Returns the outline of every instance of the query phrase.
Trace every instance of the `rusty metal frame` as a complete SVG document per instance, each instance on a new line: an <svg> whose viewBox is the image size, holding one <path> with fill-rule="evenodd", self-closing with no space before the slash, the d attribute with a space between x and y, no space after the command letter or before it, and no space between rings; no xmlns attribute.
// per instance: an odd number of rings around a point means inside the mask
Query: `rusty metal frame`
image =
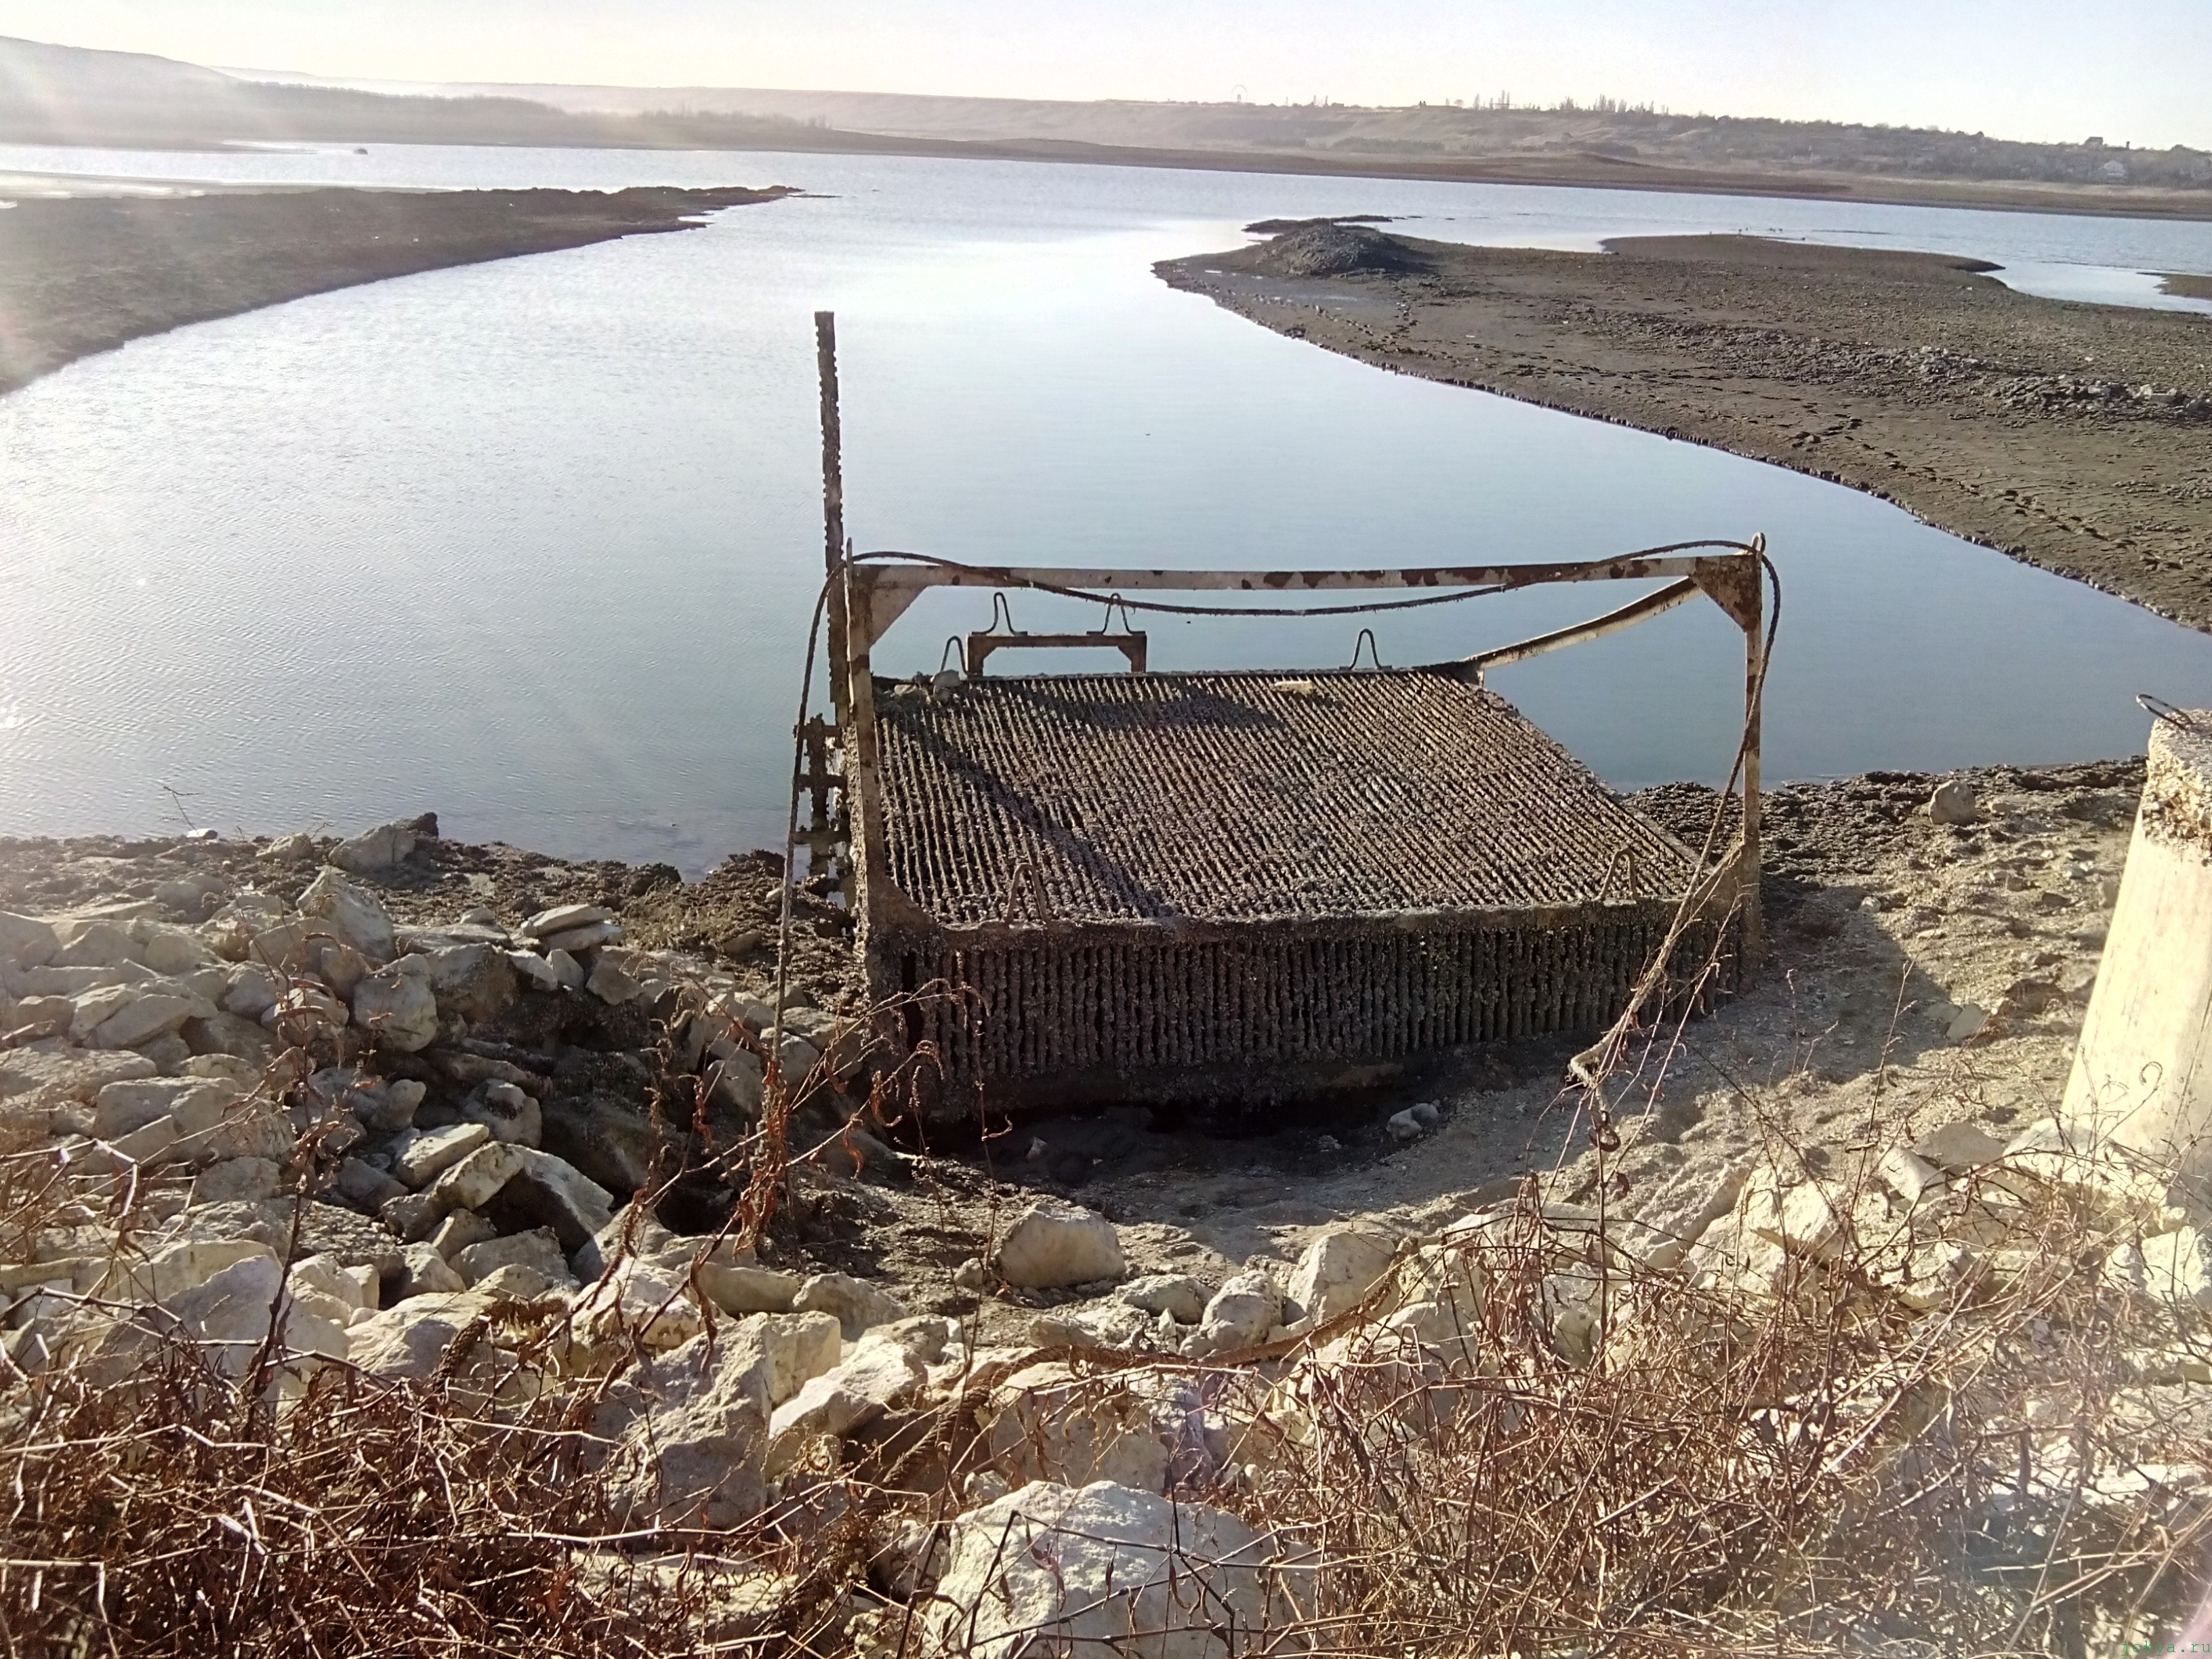
<svg viewBox="0 0 2212 1659"><path fill-rule="evenodd" d="M1041 890L1008 894L1005 918L970 928L940 926L890 879L872 651L921 594L938 586L1025 588L1088 599L1112 607L1127 593L1186 592L1281 596L1435 589L1435 598L1394 602L1400 606L1560 583L1661 580L1669 586L1583 623L1419 672L1451 673L1480 684L1486 671L1614 634L1703 595L1721 608L1744 634L1746 669L1743 743L1737 777L1741 808L1735 844L1700 873L1679 902L1701 929L1737 921L1741 960L1755 963L1764 949L1759 898L1761 708L1766 660L1764 538L1747 543L1704 543L1604 559L1437 567L1253 570L973 566L907 555L854 556L846 533L834 317L816 313L822 420L827 639L834 714L843 740L843 767L835 775L850 843L845 878L872 990L881 995L903 988L883 982L899 939L933 938L951 951L1024 941L1078 944L1086 938L1273 936L1279 929L1212 929L1201 924L1139 922L1102 930L1053 918ZM1144 634L1021 635L1009 629L969 635L966 669L978 676L994 651L1017 647L1112 647L1127 655L1132 672L1146 672ZM1487 926L1498 918L1405 915L1389 919L1397 929L1471 921ZM1300 937L1370 926L1374 919L1342 918L1296 929ZM828 766L816 763L794 783L815 793L818 821ZM1533 913L1516 920L1541 926L1547 918Z"/></svg>
<svg viewBox="0 0 2212 1659"><path fill-rule="evenodd" d="M833 659L844 672L848 763L845 774L853 845L850 897L865 951L879 929L908 933L933 924L890 880L880 782L872 650L921 594L936 587L1027 588L1070 592L1104 603L1119 592L1205 592L1279 594L1466 589L1501 592L1559 583L1673 579L1668 586L1587 622L1431 669L1480 679L1485 670L1608 635L1704 595L1735 622L1745 637L1745 728L1740 833L1702 885L1708 908L1740 915L1743 957L1755 963L1763 947L1759 890L1760 710L1765 656L1764 538L1711 551L1627 556L1592 561L1392 568L1252 571L1039 567L977 567L863 556L842 565L844 637L833 647ZM1066 637L1098 644L1095 635Z"/></svg>

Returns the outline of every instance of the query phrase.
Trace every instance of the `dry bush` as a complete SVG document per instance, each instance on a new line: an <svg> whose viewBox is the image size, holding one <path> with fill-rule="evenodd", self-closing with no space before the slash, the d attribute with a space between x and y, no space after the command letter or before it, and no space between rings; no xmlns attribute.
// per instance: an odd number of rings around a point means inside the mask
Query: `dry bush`
<svg viewBox="0 0 2212 1659"><path fill-rule="evenodd" d="M1770 1298L1698 1286L1686 1273L1641 1267L1548 1221L1533 1194L1461 1252L1483 1294L1449 1379L1379 1328L1356 1340L1350 1363L1302 1370L1294 1403L1248 1440L1255 1485L1231 1506L1315 1545L1325 1563L1313 1638L1332 1654L2086 1653L2179 1633L2201 1586L2212 1514L2196 1486L2212 1462L2204 1422L2162 1413L2147 1352L2187 1366L2189 1344L2149 1300L2122 1293L2100 1271L2116 1239L2056 1189L2017 1207L2004 1273L1985 1267L1936 1310L1915 1313L1882 1283L1895 1273L1875 1241L1848 1241L1825 1261L1796 1261ZM1560 1357L1561 1249L1576 1257L1568 1293L1600 1287L1587 1364Z"/></svg>

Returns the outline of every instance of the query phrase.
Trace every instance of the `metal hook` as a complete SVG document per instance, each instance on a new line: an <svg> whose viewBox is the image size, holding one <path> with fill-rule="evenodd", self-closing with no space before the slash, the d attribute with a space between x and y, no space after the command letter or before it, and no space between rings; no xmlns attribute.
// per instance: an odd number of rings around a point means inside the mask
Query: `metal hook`
<svg viewBox="0 0 2212 1659"><path fill-rule="evenodd" d="M946 672L948 667L957 668L960 665L961 641L957 635L949 637L940 655L939 675Z"/></svg>
<svg viewBox="0 0 2212 1659"><path fill-rule="evenodd" d="M1363 646L1367 649L1376 671L1385 668L1379 657L1379 649L1373 629L1363 627L1356 641L1354 653L1350 666L1356 670L1358 666L1361 649Z"/></svg>
<svg viewBox="0 0 2212 1659"><path fill-rule="evenodd" d="M1001 591L994 592L992 619L985 632L994 633L1000 631L1000 625L1003 618L1004 631L1010 634L1017 631L1012 619L1009 602L1005 592Z"/></svg>
<svg viewBox="0 0 2212 1659"><path fill-rule="evenodd" d="M1627 878L1627 897L1632 902L1635 899L1638 887L1636 859L1633 848L1624 845L1617 848L1610 860L1596 895L1595 902L1602 906L1611 895L1615 874L1626 865Z"/></svg>
<svg viewBox="0 0 2212 1659"><path fill-rule="evenodd" d="M2192 711L2185 710L2149 693L2138 693L2136 699L2140 706L2153 716L2154 720L2165 720L2190 732L2199 732L2204 729L2200 721L2195 718Z"/></svg>
<svg viewBox="0 0 2212 1659"><path fill-rule="evenodd" d="M1014 861L1005 893L1004 919L1008 925L1018 925L1019 901L1025 897L1036 925L1050 927L1053 917L1042 875L1034 860L1025 855Z"/></svg>
<svg viewBox="0 0 2212 1659"><path fill-rule="evenodd" d="M1117 609L1121 617L1123 632L1132 634L1136 632L1126 601L1121 593L1115 592L1109 595L1104 602L1105 609L1097 632L1103 635L1110 629Z"/></svg>

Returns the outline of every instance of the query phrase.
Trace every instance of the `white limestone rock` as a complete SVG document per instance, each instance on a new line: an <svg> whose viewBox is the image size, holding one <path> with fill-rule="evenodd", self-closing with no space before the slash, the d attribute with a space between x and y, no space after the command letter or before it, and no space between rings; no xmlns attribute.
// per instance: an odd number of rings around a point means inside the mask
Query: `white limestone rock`
<svg viewBox="0 0 2212 1659"><path fill-rule="evenodd" d="M195 1208L214 1203L242 1200L260 1200L275 1197L283 1187L283 1173L277 1163L263 1158L246 1157L216 1163L199 1171L192 1182L187 1206Z"/></svg>
<svg viewBox="0 0 2212 1659"><path fill-rule="evenodd" d="M870 1328L907 1318L909 1310L896 1299L866 1282L842 1273L826 1273L807 1278L792 1304L798 1312L826 1312L837 1319L846 1340L858 1340Z"/></svg>
<svg viewBox="0 0 2212 1659"><path fill-rule="evenodd" d="M481 1122L465 1122L434 1129L406 1131L394 1144L392 1152L392 1174L407 1187L419 1189L490 1141L489 1129Z"/></svg>
<svg viewBox="0 0 2212 1659"><path fill-rule="evenodd" d="M1931 794L1928 805L1929 816L1936 823L1955 826L1972 824L1980 820L1980 811L1976 793L1972 784L1964 779L1952 779L1938 786Z"/></svg>
<svg viewBox="0 0 2212 1659"><path fill-rule="evenodd" d="M1357 1305L1389 1269L1396 1254L1396 1240L1389 1235L1368 1229L1347 1226L1331 1229L1312 1240L1304 1250L1287 1286L1287 1297L1316 1324L1324 1322Z"/></svg>
<svg viewBox="0 0 2212 1659"><path fill-rule="evenodd" d="M493 1019L512 1005L518 993L516 972L506 950L489 943L464 943L422 953L430 968L429 981L441 1010L472 1024Z"/></svg>
<svg viewBox="0 0 2212 1659"><path fill-rule="evenodd" d="M609 1487L618 1510L630 1525L714 1528L734 1526L757 1513L766 1501L769 1360L758 1340L742 1328L713 1338L700 1334L660 1356L646 1355L610 1389L592 1419L594 1434L616 1444L611 1457Z"/></svg>
<svg viewBox="0 0 2212 1659"><path fill-rule="evenodd" d="M325 867L301 896L298 907L301 915L325 923L331 931L377 965L392 961L395 946L394 928L388 915L373 896L337 870Z"/></svg>
<svg viewBox="0 0 2212 1659"><path fill-rule="evenodd" d="M1121 1279L1127 1268L1115 1228L1104 1217L1072 1205L1042 1201L1032 1206L1007 1232L998 1250L997 1268L1007 1284L1019 1288L1055 1288Z"/></svg>
<svg viewBox="0 0 2212 1659"><path fill-rule="evenodd" d="M405 1053L417 1052L434 1040L440 1030L439 1011L433 990L425 975L402 971L396 966L381 969L362 979L352 996L352 1019L385 1047Z"/></svg>
<svg viewBox="0 0 2212 1659"><path fill-rule="evenodd" d="M62 947L52 925L42 920L0 911L0 968L20 969L40 967L50 962Z"/></svg>
<svg viewBox="0 0 2212 1659"><path fill-rule="evenodd" d="M1115 1294L1121 1300L1139 1310L1155 1315L1165 1314L1182 1325L1197 1324L1202 1318L1212 1291L1202 1281L1188 1275L1156 1274L1140 1277L1119 1286Z"/></svg>
<svg viewBox="0 0 2212 1659"><path fill-rule="evenodd" d="M752 1266L735 1266L710 1262L700 1265L694 1272L700 1288L720 1310L737 1317L758 1313L787 1313L793 1310L803 1282L798 1275Z"/></svg>
<svg viewBox="0 0 2212 1659"><path fill-rule="evenodd" d="M1080 1489L1039 1480L951 1522L948 1560L923 1620L922 1652L932 1659L1007 1659L1017 1653L1111 1654L1115 1659L1238 1659L1303 1647L1296 1629L1312 1610L1315 1574L1310 1556L1218 1510L1100 1480Z"/></svg>
<svg viewBox="0 0 2212 1659"><path fill-rule="evenodd" d="M349 1327L347 1334L349 1360L365 1374L383 1378L422 1380L429 1376L442 1359L450 1343L489 1305L489 1299L462 1290L457 1275L453 1275L451 1290L421 1291Z"/></svg>
<svg viewBox="0 0 2212 1659"><path fill-rule="evenodd" d="M1250 1270L1231 1276L1206 1306L1198 1330L1189 1339L1185 1350L1195 1358L1211 1358L1262 1343L1279 1321L1281 1297L1273 1279L1262 1271Z"/></svg>
<svg viewBox="0 0 2212 1659"><path fill-rule="evenodd" d="M412 821L397 821L377 826L342 841L329 854L328 863L350 874L367 875L387 872L402 864L414 852L418 836Z"/></svg>
<svg viewBox="0 0 2212 1659"><path fill-rule="evenodd" d="M574 1281L556 1236L550 1228L538 1228L472 1245L458 1252L452 1263L466 1285L472 1287L501 1268L520 1266L535 1272L554 1285L573 1288Z"/></svg>

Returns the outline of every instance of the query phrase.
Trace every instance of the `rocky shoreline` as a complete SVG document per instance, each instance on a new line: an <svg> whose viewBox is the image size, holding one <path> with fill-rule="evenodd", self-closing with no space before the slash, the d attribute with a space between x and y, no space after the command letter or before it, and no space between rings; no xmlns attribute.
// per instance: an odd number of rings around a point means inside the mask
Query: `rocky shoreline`
<svg viewBox="0 0 2212 1659"><path fill-rule="evenodd" d="M1650 1607L1577 1553L1592 1541L1657 1568L1681 1545L1622 1519L1657 1473L1672 1506L1717 1518L1832 1462L1869 1490L1935 1482L1985 1531L1992 1479L2037 1548L2099 1551L2076 1611L2135 1636L2180 1593L2165 1566L2212 1535L2212 1386L2196 1346L2212 1285L2208 1195L2069 1146L2050 1121L2142 783L2139 763L1790 786L1770 797L1771 963L1753 988L1650 1051L1601 1136L1562 1095L1555 1048L1477 1054L1399 1096L1236 1138L1140 1112L1026 1122L975 1144L924 1147L878 1085L842 909L800 885L782 1031L772 1004L783 884L769 854L737 858L705 879L443 842L429 817L330 837L0 842L0 1433L24 1556L106 1574L105 1609L76 1578L42 1579L49 1634L123 1630L147 1652L217 1644L313 1605L317 1627L396 1651L390 1611L437 1574L441 1620L487 1618L517 1583L632 1652L685 1653L714 1639L784 1653L1000 1655L1022 1630L1109 1642L1166 1628L1193 1654L1237 1659L1355 1619L1395 1634L1346 1651L1399 1650L1417 1630L1484 1642L1534 1592L1572 1629L1624 1632L1682 1615L1749 1642L1785 1616L1753 1558ZM2064 1633L2002 1577L1958 1580L1954 1523L1884 1522L1867 1572L1829 1568L1803 1650L2017 1618L2065 1651ZM1940 1436L1899 1462L1884 1420L1929 1365L1979 1367ZM1450 1492L1578 1541L1506 1561L1457 1547ZM239 1470L156 1476L166 1435L228 1415ZM173 1547L247 1492L282 1549ZM386 1539L367 1574L323 1573L323 1515ZM229 1625L198 1610L185 1559L243 1581ZM1665 821L1700 828L1713 797L1681 786L1638 798ZM1709 1463L1684 1449L1756 1419L1782 1425ZM1828 1379L1802 1397L1763 1380L1807 1370ZM70 1462L148 1447L101 1476ZM333 1447L380 1448L332 1473ZM1716 1329L1739 1358L1712 1372Z"/></svg>

